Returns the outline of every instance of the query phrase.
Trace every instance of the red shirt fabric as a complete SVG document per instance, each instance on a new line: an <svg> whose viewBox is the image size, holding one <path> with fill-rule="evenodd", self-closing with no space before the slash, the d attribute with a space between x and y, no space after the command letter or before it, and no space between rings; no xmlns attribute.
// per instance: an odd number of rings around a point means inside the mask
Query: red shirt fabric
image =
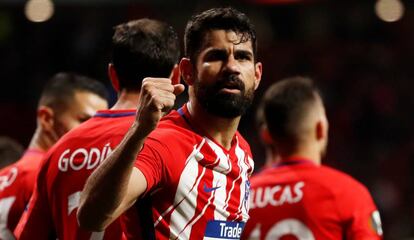
<svg viewBox="0 0 414 240"><path fill-rule="evenodd" d="M33 235L40 239L47 239L50 235L61 240L71 239L75 240L122 239L123 235L119 219L114 222L103 232L90 232L82 230L78 227L76 215L81 192L87 179L92 172L111 152L120 142L135 119L135 110L106 110L98 111L95 116L67 134L48 152L37 179L36 187L27 212L23 216L14 234L20 239L33 239Z"/></svg>
<svg viewBox="0 0 414 240"><path fill-rule="evenodd" d="M152 199L152 214L156 239L239 239L245 223L248 218L248 207L249 179L254 166L249 145L237 131L235 135L229 150L223 148L210 137L202 132L192 120L185 105L177 111L174 111L161 120L156 130L152 132L145 142L144 146L137 159L135 165L144 175L148 183L146 195Z"/></svg>
<svg viewBox="0 0 414 240"><path fill-rule="evenodd" d="M348 175L341 172L325 166L319 166L306 159L300 158L292 158L272 167L267 168L251 178L250 213L251 217L246 226L242 239L285 239L317 239L332 240L343 239L366 240L382 239L381 225L377 209L366 187Z"/></svg>
<svg viewBox="0 0 414 240"><path fill-rule="evenodd" d="M23 154L22 158L15 163L0 170L0 239L11 239L12 233L27 205L32 194L35 182L37 172L40 166L43 155L44 156L45 152L35 149L29 149Z"/></svg>

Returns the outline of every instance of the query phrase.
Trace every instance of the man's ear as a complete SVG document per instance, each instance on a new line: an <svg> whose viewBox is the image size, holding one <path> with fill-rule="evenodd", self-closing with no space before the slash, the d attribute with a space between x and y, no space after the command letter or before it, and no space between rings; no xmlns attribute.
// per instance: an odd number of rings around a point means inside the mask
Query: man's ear
<svg viewBox="0 0 414 240"><path fill-rule="evenodd" d="M325 129L326 127L324 123L320 120L318 121L317 122L315 128L315 135L317 140L319 141L324 138L325 138L326 133Z"/></svg>
<svg viewBox="0 0 414 240"><path fill-rule="evenodd" d="M40 125L44 130L49 132L53 130L54 124L54 112L50 107L44 106L40 106L37 110L37 120Z"/></svg>
<svg viewBox="0 0 414 240"><path fill-rule="evenodd" d="M260 137L264 144L269 145L273 145L274 143L274 142L267 127L261 127L260 130Z"/></svg>
<svg viewBox="0 0 414 240"><path fill-rule="evenodd" d="M194 79L193 72L194 67L192 63L189 58L182 58L179 64L179 69L181 73L181 75L183 79L186 83L187 85L192 86L194 83Z"/></svg>
<svg viewBox="0 0 414 240"><path fill-rule="evenodd" d="M108 66L108 75L111 81L113 87L116 91L117 92L121 91L120 90L119 82L116 70L113 64L111 63L109 63Z"/></svg>
<svg viewBox="0 0 414 240"><path fill-rule="evenodd" d="M254 87L255 91L258 87L260 83L262 75L262 64L261 62L257 62L255 65L255 89Z"/></svg>

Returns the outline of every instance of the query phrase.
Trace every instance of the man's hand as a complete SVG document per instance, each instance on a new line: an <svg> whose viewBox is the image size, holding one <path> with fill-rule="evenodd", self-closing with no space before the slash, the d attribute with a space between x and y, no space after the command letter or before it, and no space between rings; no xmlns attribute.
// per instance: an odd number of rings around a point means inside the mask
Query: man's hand
<svg viewBox="0 0 414 240"><path fill-rule="evenodd" d="M138 124L139 132L141 136L145 136L155 129L162 116L168 113L174 105L177 95L181 94L184 90L184 85L179 83L179 72L178 67L175 67L171 74L170 78L145 78L142 83L139 106L136 120Z"/></svg>

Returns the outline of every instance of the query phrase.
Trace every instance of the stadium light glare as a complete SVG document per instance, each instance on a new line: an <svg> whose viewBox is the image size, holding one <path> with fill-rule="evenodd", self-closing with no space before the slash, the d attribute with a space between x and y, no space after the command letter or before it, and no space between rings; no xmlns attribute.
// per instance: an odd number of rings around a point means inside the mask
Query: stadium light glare
<svg viewBox="0 0 414 240"><path fill-rule="evenodd" d="M28 20L32 21L33 22L43 22L48 20L53 16L54 10L54 5L52 1L50 0L30 0L26 3L25 8L25 14Z"/></svg>
<svg viewBox="0 0 414 240"><path fill-rule="evenodd" d="M397 21L401 19L404 13L404 4L399 0L378 0L375 5L375 11L377 16L382 20L386 22L393 22Z"/></svg>

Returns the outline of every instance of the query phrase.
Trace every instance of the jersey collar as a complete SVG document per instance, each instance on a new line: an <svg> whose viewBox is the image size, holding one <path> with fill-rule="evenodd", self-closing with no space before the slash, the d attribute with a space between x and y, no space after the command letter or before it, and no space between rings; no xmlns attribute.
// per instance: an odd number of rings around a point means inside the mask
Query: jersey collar
<svg viewBox="0 0 414 240"><path fill-rule="evenodd" d="M128 109L124 110L100 110L93 116L96 117L113 118L121 117L132 116L136 115L136 110L134 109Z"/></svg>
<svg viewBox="0 0 414 240"><path fill-rule="evenodd" d="M276 168L278 167L296 165L300 165L304 164L309 165L307 164L313 165L317 165L310 159L305 157L299 156L293 156L283 159L279 162L272 165L272 167Z"/></svg>

